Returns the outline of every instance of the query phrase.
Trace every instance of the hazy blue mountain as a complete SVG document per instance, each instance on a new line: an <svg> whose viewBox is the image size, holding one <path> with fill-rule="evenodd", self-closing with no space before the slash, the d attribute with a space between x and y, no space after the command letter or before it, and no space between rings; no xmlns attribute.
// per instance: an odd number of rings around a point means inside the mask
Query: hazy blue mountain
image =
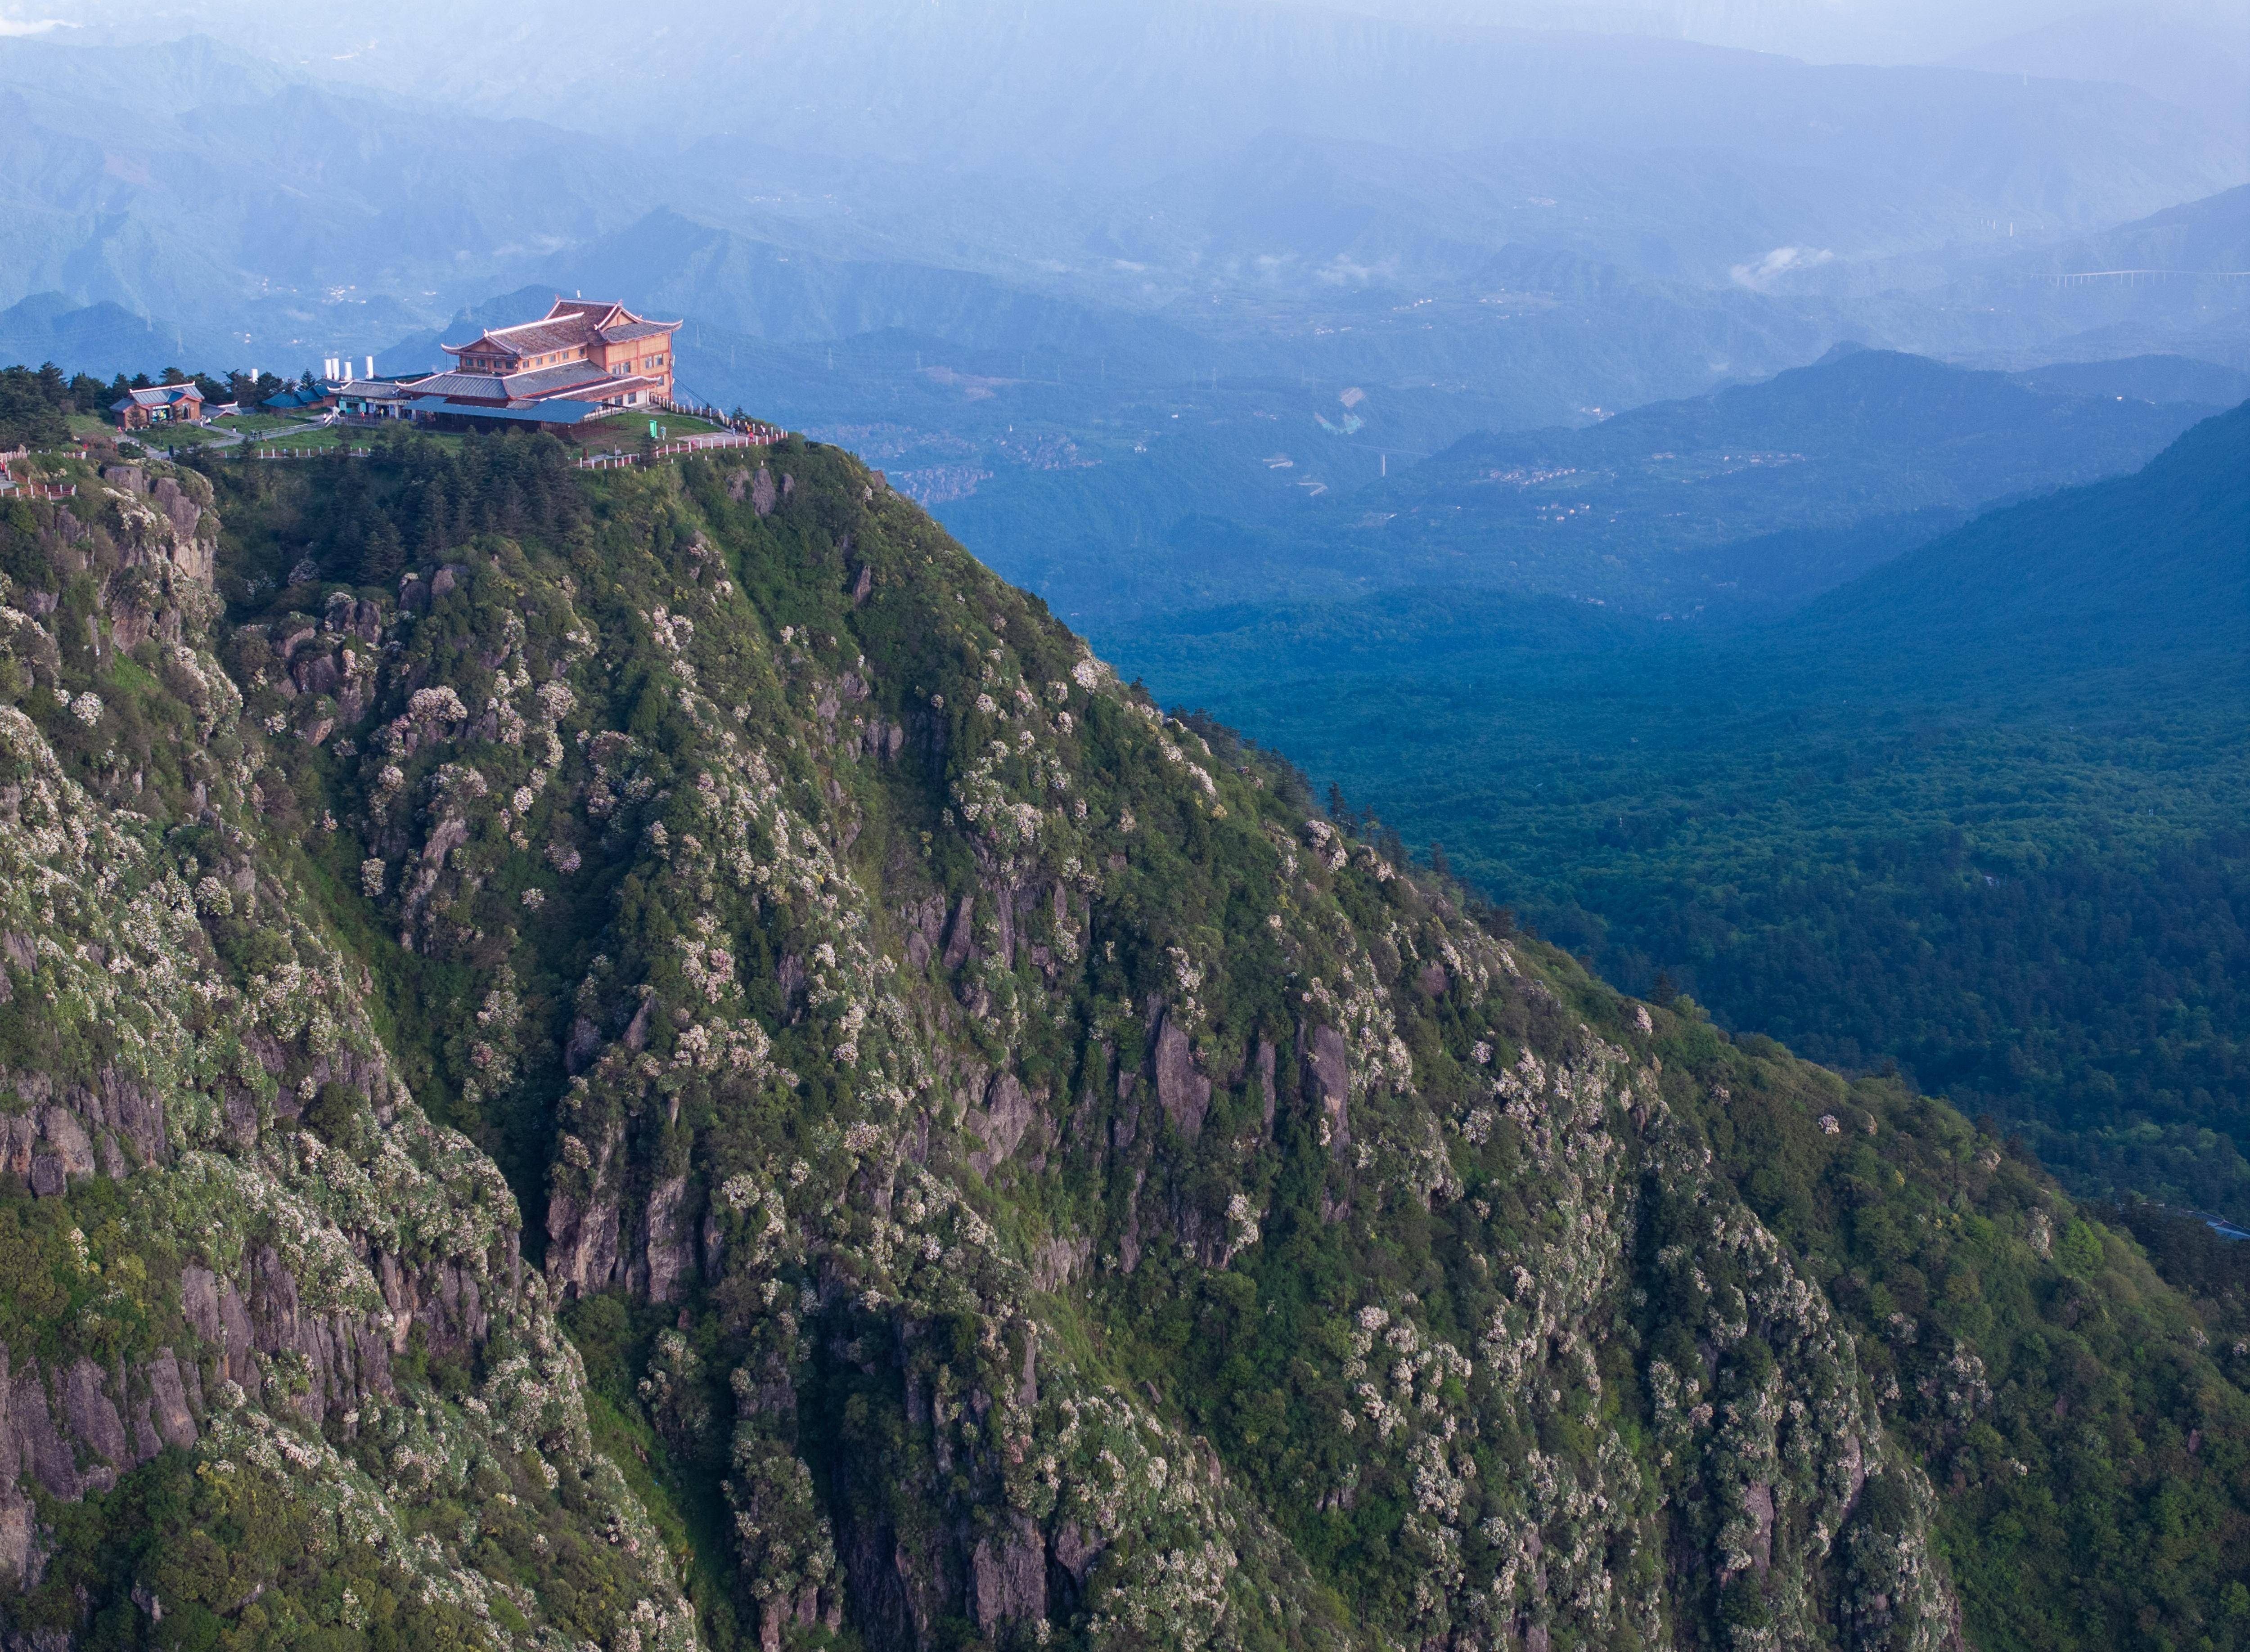
<svg viewBox="0 0 2250 1652"><path fill-rule="evenodd" d="M645 162L614 148L550 129L397 104L285 80L198 40L122 54L17 38L0 42L0 203L11 232L0 244L0 295L59 290L80 303L114 302L141 315L167 318L213 368L251 362L292 369L337 350L376 342L491 286L494 272L623 223L652 176Z"/></svg>
<svg viewBox="0 0 2250 1652"><path fill-rule="evenodd" d="M2250 271L2250 185L2244 185L2161 210L2141 219L2073 238L2046 250L2024 253L2017 267L2058 274L2109 269L2219 272Z"/></svg>
<svg viewBox="0 0 2250 1652"><path fill-rule="evenodd" d="M2250 141L2250 24L2238 9L2213 8L2207 15L2190 15L2177 8L2150 4L2097 6L1957 54L1947 61L1962 67L2047 79L2120 82L2197 114L2239 141Z"/></svg>
<svg viewBox="0 0 2250 1652"><path fill-rule="evenodd" d="M286 71L254 49L224 44L209 34L190 32L168 40L97 46L74 46L66 34L0 36L0 81L23 87L59 107L73 106L90 117L130 131L148 128L198 107L233 105L273 95L304 76Z"/></svg>
<svg viewBox="0 0 2250 1652"><path fill-rule="evenodd" d="M360 352L566 263L645 279L662 262L620 235L653 210L708 226L658 238L696 263L677 300L709 299L714 323L783 338L927 325L928 303L982 308L1017 348L1039 348L1056 302L1146 313L1218 341L1289 341L1266 370L1310 372L1294 344L1318 338L1354 357L1340 374L1474 382L1517 354L1489 314L1495 260L1565 253L1632 275L1712 290L1677 347L1709 352L1715 377L1767 372L1851 334L1930 349L2015 348L2023 333L1962 306L1950 335L1909 303L1853 317L1788 293L1809 272L2087 231L2241 182L2245 162L2191 117L2121 87L2016 82L1955 71L1822 68L1673 41L1411 26L1363 17L1184 3L1034 11L977 0L935 13L903 4L705 17L684 52L685 22L633 34L590 72L563 49L575 5L556 5L497 52L471 48L434 10L387 8L371 36L278 69L203 39L119 50L43 38L0 41L0 198L14 232L0 252L0 301L49 289L169 319L209 351ZM664 61L662 130L630 130L635 70ZM1604 329L1620 361L1650 348L1656 327ZM1612 405L1613 369L1575 387L1575 405ZM257 48L288 56L292 24L261 17ZM808 256L872 270L783 272L779 259ZM1787 338L1776 352L1736 348L1743 332ZM716 229L753 245L684 244ZM362 76L381 89L336 90L335 74ZM1698 389L1674 377L1642 396Z"/></svg>
<svg viewBox="0 0 2250 1652"><path fill-rule="evenodd" d="M418 96L473 96L487 109L612 130L619 119L667 131L735 133L804 152L897 162L942 154L962 168L1150 182L1277 129L1444 153L1534 140L1627 148L1716 148L1804 167L1841 167L1943 180L1981 192L1984 207L2024 221L2093 226L2241 180L2242 164L2189 115L2124 87L2016 81L1943 69L1826 66L1681 40L1412 24L1314 8L1102 0L1066 7L975 0L935 8L908 0L878 0L842 10L803 0L749 10L683 8L671 26L615 32L612 12L584 0L562 0L498 31L436 7L370 7L356 30L343 13L304 21L296 32L353 38L357 51L342 65L302 51L307 70L352 73ZM266 24L260 38L283 46L292 28ZM597 31L606 47L590 59L576 43Z"/></svg>
<svg viewBox="0 0 2250 1652"><path fill-rule="evenodd" d="M2213 671L2238 693L2250 693L2250 403L2198 423L2138 472L1987 513L1959 531L1914 549L1816 601L1792 622L1778 657L1825 672L1848 664L1860 678L1890 678L1897 692L1923 692L1950 684L2021 693L2072 678L2154 671L2176 681Z"/></svg>
<svg viewBox="0 0 2250 1652"><path fill-rule="evenodd" d="M49 361L105 376L154 371L163 365L182 365L186 359L172 330L148 321L110 302L81 306L57 293L33 294L0 313L0 362L36 365Z"/></svg>
<svg viewBox="0 0 2250 1652"><path fill-rule="evenodd" d="M2111 395L2148 401L2198 403L2218 407L2231 406L2250 397L2250 370L2168 354L2105 361L2053 363L2013 375L2018 382L2033 389L2068 395Z"/></svg>
<svg viewBox="0 0 2250 1652"><path fill-rule="evenodd" d="M1889 337L1920 334L1942 341L1937 348L2026 367L2040 361L2172 352L2250 367L2250 187L2238 187L2095 233L1963 269L1917 293L1895 294L1861 306L1874 327Z"/></svg>
<svg viewBox="0 0 2250 1652"><path fill-rule="evenodd" d="M663 208L592 244L554 254L541 268L558 286L634 295L635 301L745 337L786 344L832 341L896 328L954 345L1093 361L1114 355L1123 370L1183 378L1208 356L1208 346L1174 325L1103 305L1050 296L977 272L908 261L836 258L752 237Z"/></svg>
<svg viewBox="0 0 2250 1652"><path fill-rule="evenodd" d="M1108 609L1104 628L1130 626L1145 609L1183 609L1253 600L1305 601L1391 586L1476 586L1604 603L1651 617L1736 621L1797 603L1953 527L1989 503L2129 470L2146 462L2210 408L2036 389L2007 377L1888 352L1839 350L1819 364L1700 396L1646 405L1591 425L1475 436L1391 479L1303 503L1294 520L1244 520L1231 534L1206 527L1190 543L1143 549L1131 575L1142 610ZM1123 575L1108 566L1098 577L1064 566L1043 574L1042 589L1066 608Z"/></svg>

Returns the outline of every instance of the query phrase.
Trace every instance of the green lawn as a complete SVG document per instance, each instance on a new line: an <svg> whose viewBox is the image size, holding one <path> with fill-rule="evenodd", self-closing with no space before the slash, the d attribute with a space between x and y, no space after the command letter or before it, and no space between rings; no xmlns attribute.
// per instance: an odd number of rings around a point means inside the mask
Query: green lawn
<svg viewBox="0 0 2250 1652"><path fill-rule="evenodd" d="M301 414L262 412L228 417L217 427L225 430L246 434L263 435L277 430L298 428L306 422Z"/></svg>
<svg viewBox="0 0 2250 1652"><path fill-rule="evenodd" d="M664 431L664 440L719 431L724 426L686 414L652 412L649 413L621 413L577 427L580 440L597 447L618 443L637 444L646 437L652 421Z"/></svg>
<svg viewBox="0 0 2250 1652"><path fill-rule="evenodd" d="M220 439L215 431L191 424L165 424L155 425L145 430L121 434L145 445L160 448L186 448L215 441Z"/></svg>
<svg viewBox="0 0 2250 1652"><path fill-rule="evenodd" d="M286 425L262 434L252 434L247 438L253 450L327 452L348 439L353 446L369 446L373 432L358 430Z"/></svg>

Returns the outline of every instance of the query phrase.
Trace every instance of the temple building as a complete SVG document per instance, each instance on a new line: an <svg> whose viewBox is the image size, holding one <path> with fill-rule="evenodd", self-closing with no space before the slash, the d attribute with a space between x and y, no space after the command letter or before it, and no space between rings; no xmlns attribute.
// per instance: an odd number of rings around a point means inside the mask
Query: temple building
<svg viewBox="0 0 2250 1652"><path fill-rule="evenodd" d="M557 299L549 314L539 320L487 331L467 343L440 346L457 360L454 368L397 385L417 419L446 416L555 424L582 423L622 408L670 405L673 384L673 336L681 324L639 318L616 302Z"/></svg>

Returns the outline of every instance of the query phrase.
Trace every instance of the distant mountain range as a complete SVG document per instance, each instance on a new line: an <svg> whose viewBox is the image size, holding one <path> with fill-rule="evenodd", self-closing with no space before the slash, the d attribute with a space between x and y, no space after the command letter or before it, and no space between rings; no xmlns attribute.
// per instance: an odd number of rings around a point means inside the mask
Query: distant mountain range
<svg viewBox="0 0 2250 1652"><path fill-rule="evenodd" d="M2198 114L2239 141L2250 142L2250 22L2238 8L2212 8L2198 15L2176 7L2146 3L2100 6L1956 54L1947 61L1962 68L2050 79L2122 83Z"/></svg>
<svg viewBox="0 0 2250 1652"><path fill-rule="evenodd" d="M1147 616L1237 602L1332 600L1384 587L1444 586L1554 595L1656 620L1738 623L1796 604L1961 523L1986 505L2137 468L2213 409L2213 403L2143 400L2126 388L2227 392L2243 375L2157 361L2060 368L2053 378L1966 369L1901 354L1840 348L1820 363L1709 395L1646 405L1591 425L1470 437L1397 477L1311 498L1246 492L1272 508L1232 518L1185 506L1162 543L1116 548L1091 564L1051 547L1083 542L1009 503L1035 481L1006 478L941 513L1011 575L1030 580L1065 612L1101 613L1096 630L1124 649ZM1320 474L1323 445L1349 446L1302 413L1258 428ZM1133 460L1118 459L1106 485L1115 492ZM1007 533L1011 518L1031 525L1021 540Z"/></svg>
<svg viewBox="0 0 2250 1652"><path fill-rule="evenodd" d="M1983 515L1960 530L1907 552L1806 607L1774 648L1775 662L1823 674L1847 669L1861 679L1885 678L1901 695L1956 688L2024 697L2087 676L2149 675L2215 686L2231 678L2236 692L2250 696L2250 403L2198 423L2136 473L2063 491Z"/></svg>
<svg viewBox="0 0 2250 1652"><path fill-rule="evenodd" d="M1056 302L1151 316L1218 344L1267 335L1280 303L1308 337L1351 338L1374 312L1431 302L1396 370L1474 375L1496 288L1515 293L1526 256L1567 253L1638 280L1727 293L1736 330L1791 339L1791 354L1748 358L1715 342L1715 375L1770 371L1853 334L1927 349L1942 341L1904 308L1883 328L1778 299L1810 275L1900 258L1950 261L2095 231L2244 182L2250 160L2193 116L2124 87L2019 81L1955 71L1828 68L1652 38L1412 28L1363 17L1185 4L1050 9L1001 27L997 0L995 19L891 4L822 21L723 23L687 57L659 30L604 59L596 131L576 72L535 68L567 27L450 60L426 49L435 17L392 20L369 51L321 60L323 81L202 38L135 47L70 45L61 36L0 39L0 201L15 232L0 250L0 303L52 290L79 306L113 300L194 345L211 368L373 349L565 265L647 285L666 266L630 233L646 223L664 243L740 237L693 249L710 322L769 337L844 339L880 316L981 306L1018 348L1057 325ZM662 136L618 127L641 52L666 59ZM260 47L286 53L290 27L261 28ZM781 113L747 88L790 87ZM1632 348L1653 330L1619 315Z"/></svg>
<svg viewBox="0 0 2250 1652"><path fill-rule="evenodd" d="M594 133L557 52L576 0L499 53L457 60L427 49L452 26L437 8L410 4L328 67L300 48L338 19L273 19L256 55L202 38L126 47L0 38L0 355L103 372L246 366L293 373L328 355L374 354L387 372L430 368L448 327L535 313L555 292L600 292L680 318L684 387L873 453L984 555L1087 623L1253 600L1304 601L1457 578L1677 616L1795 602L2003 498L2131 468L2250 368L2247 158L2198 118L2126 88L1948 70L1832 69L1652 38L1502 32L1177 3L1101 6L978 34L979 8L860 7L832 26L796 6L716 25L688 54L661 28L619 44L618 86L647 52L673 66L660 136L611 100ZM1684 405L1815 361L1843 342L2021 370L2108 357L2184 356L2204 364L2132 382L1987 381L1976 414L1942 375L1877 388L1871 361L1695 411ZM1915 458L1924 395L1947 437L1928 465ZM2109 278L2113 268L2183 268L2188 276Z"/></svg>

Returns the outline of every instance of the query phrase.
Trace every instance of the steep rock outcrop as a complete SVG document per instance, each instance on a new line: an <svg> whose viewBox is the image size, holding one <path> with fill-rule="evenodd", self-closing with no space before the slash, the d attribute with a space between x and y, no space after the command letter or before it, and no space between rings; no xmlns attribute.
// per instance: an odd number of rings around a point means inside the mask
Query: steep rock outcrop
<svg viewBox="0 0 2250 1652"><path fill-rule="evenodd" d="M0 1309L0 1565L45 1635L65 1634L93 1590L127 1590L152 1622L164 1608L239 1614L245 1599L199 1599L157 1545L135 1578L86 1573L86 1556L58 1548L37 1498L111 1507L128 1478L234 1475L261 1516L303 1538L259 1560L266 1617L310 1611L349 1629L355 1598L266 1593L287 1567L324 1563L402 1599L433 1634L442 1620L495 1646L554 1634L685 1651L696 1637L666 1552L615 1469L592 1449L576 1359L556 1323L544 1278L517 1263L515 1200L487 1157L424 1114L367 1019L368 978L339 952L286 845L267 836L281 778L258 754L262 731L238 721L241 697L211 648L211 490L197 476L114 476L83 520L39 533L57 576L98 575L109 623L98 647L39 649L20 609L0 650L0 672L52 725L0 704L0 906L10 1016L0 1030L0 1163L24 1200L7 1212L11 1292ZM422 1506L474 1484L600 1550L597 1593L546 1593L460 1532L418 1531ZM121 706L136 692L237 759L175 751L171 791L121 744ZM143 661L143 674L72 690L72 672L106 669L113 649ZM169 835L126 801L174 813ZM450 1361L443 1394L426 1373Z"/></svg>

